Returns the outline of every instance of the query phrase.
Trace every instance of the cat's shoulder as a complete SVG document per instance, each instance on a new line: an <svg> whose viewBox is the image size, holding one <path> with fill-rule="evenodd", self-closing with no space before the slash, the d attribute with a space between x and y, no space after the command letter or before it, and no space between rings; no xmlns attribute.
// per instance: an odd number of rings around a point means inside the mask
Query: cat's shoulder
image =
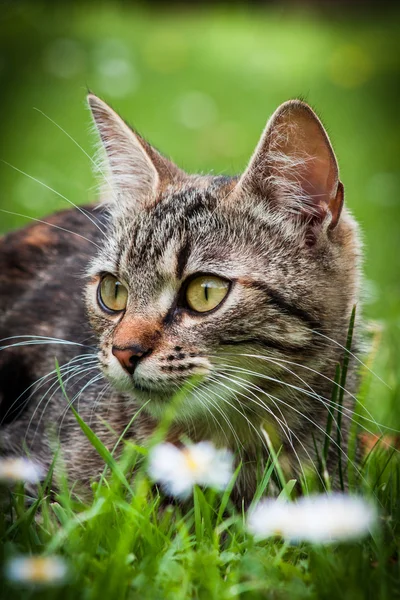
<svg viewBox="0 0 400 600"><path fill-rule="evenodd" d="M0 319L14 303L19 298L32 290L38 280L42 277L46 278L46 273L56 269L61 273L66 260L75 262L77 268L93 255L100 236L100 232L96 225L98 216L92 206L81 209L75 209L59 212L30 224L22 228L8 233L0 238Z"/></svg>

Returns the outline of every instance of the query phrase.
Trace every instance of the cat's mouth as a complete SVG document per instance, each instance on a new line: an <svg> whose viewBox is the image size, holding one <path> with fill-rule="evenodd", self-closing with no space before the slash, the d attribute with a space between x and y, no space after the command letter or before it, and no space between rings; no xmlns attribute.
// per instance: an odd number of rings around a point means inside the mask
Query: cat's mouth
<svg viewBox="0 0 400 600"><path fill-rule="evenodd" d="M136 374L131 376L130 375L129 390L135 398L141 401L154 400L158 400L167 401L171 399L176 392L177 388L176 382L174 383L167 380L153 379L147 379Z"/></svg>
<svg viewBox="0 0 400 600"><path fill-rule="evenodd" d="M156 385L153 383L137 382L132 377L132 386L135 391L136 392L144 394L156 394L157 396L164 395L166 396L171 394L173 390L172 386L161 385Z"/></svg>
<svg viewBox="0 0 400 600"><path fill-rule="evenodd" d="M132 377L132 383L131 394L135 400L142 404L149 403L149 406L156 404L159 411L163 406L165 407L173 398L176 391L176 386L174 387L165 385L161 386L160 384L156 385L151 382L137 382Z"/></svg>
<svg viewBox="0 0 400 600"><path fill-rule="evenodd" d="M108 379L113 383L115 388L128 394L141 403L159 403L164 405L172 400L178 391L191 378L197 376L206 376L209 372L209 366L204 363L190 366L197 368L187 369L180 369L179 365L172 374L160 372L162 368L167 369L163 363L160 369L154 368L154 366L146 364L139 364L133 373L129 373L126 369L122 369L120 363L113 356L109 363L103 365L103 370ZM171 370L171 365L168 365L168 370Z"/></svg>

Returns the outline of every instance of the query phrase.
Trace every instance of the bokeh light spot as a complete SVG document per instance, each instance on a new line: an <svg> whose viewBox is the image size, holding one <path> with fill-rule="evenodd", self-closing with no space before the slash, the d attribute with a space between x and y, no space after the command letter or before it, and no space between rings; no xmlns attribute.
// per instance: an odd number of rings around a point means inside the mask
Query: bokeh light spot
<svg viewBox="0 0 400 600"><path fill-rule="evenodd" d="M178 121L187 128L192 129L200 129L211 124L216 121L218 112L215 102L211 96L202 92L196 91L189 91L178 97L176 104L176 113Z"/></svg>
<svg viewBox="0 0 400 600"><path fill-rule="evenodd" d="M121 40L110 38L98 43L94 49L93 56L96 75L95 88L108 96L115 97L124 97L135 92L139 86L140 78L138 73L129 47Z"/></svg>
<svg viewBox="0 0 400 600"><path fill-rule="evenodd" d="M44 55L44 68L52 75L61 78L69 79L74 77L84 69L86 64L86 54L82 45L74 39L64 38L58 38L52 42L45 48Z"/></svg>
<svg viewBox="0 0 400 600"><path fill-rule="evenodd" d="M137 89L139 82L138 74L132 64L126 60L121 58L112 58L99 63L97 70L98 74L97 79L97 83L102 92L115 97L122 97L134 92Z"/></svg>

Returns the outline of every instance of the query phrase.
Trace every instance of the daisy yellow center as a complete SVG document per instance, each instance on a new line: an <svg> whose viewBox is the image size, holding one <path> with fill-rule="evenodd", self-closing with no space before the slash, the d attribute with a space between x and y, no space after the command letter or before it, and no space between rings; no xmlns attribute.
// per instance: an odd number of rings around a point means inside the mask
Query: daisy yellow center
<svg viewBox="0 0 400 600"><path fill-rule="evenodd" d="M40 557L36 558L32 558L26 566L26 577L30 580L34 582L43 582L51 580L52 576L51 567L48 560L45 558Z"/></svg>
<svg viewBox="0 0 400 600"><path fill-rule="evenodd" d="M183 452L187 467L189 468L189 470L193 472L197 472L199 468L199 465L193 457L193 455L190 450L191 449L184 449Z"/></svg>
<svg viewBox="0 0 400 600"><path fill-rule="evenodd" d="M17 470L18 466L13 463L5 465L2 468L2 474L6 477L12 479L13 479L18 475Z"/></svg>

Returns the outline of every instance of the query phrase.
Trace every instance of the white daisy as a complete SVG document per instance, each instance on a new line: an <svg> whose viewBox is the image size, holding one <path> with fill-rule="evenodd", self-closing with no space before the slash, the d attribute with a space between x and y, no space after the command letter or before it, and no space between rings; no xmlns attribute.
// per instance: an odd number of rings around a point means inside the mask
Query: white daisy
<svg viewBox="0 0 400 600"><path fill-rule="evenodd" d="M38 483L44 476L44 470L40 465L24 457L9 457L0 459L0 481L11 483L19 481L34 484Z"/></svg>
<svg viewBox="0 0 400 600"><path fill-rule="evenodd" d="M151 478L161 484L167 493L177 497L184 498L189 496L194 485L198 484L220 490L225 488L231 479L233 472L233 455L229 450L215 448L211 442L201 442L180 449L169 443L162 443L153 448L150 453L148 470Z"/></svg>
<svg viewBox="0 0 400 600"><path fill-rule="evenodd" d="M67 563L60 556L50 556L46 557L40 556L30 556L26 557L23 556L10 559L5 566L5 574L8 580L16 583L41 584L58 584L65 581L68 571Z"/></svg>
<svg viewBox="0 0 400 600"><path fill-rule="evenodd" d="M303 541L314 543L328 543L360 538L368 533L373 527L376 521L376 511L372 504L362 498L337 493L337 494L303 497L296 503L286 502L282 500L267 499L260 502L248 517L248 529L256 538L261 539L277 535L294 542Z"/></svg>

